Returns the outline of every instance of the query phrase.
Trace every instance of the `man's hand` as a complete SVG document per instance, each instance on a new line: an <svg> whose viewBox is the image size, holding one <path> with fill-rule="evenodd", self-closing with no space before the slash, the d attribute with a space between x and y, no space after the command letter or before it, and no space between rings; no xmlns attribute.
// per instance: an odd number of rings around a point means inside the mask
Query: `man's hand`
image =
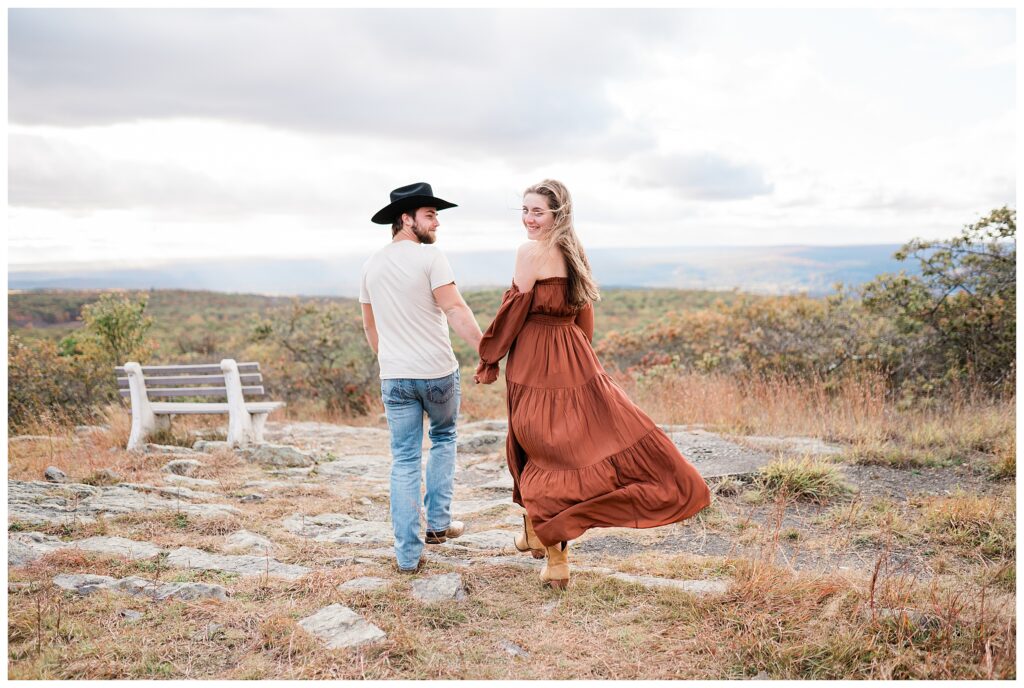
<svg viewBox="0 0 1024 688"><path fill-rule="evenodd" d="M477 351L483 334L471 310L466 303L454 283L449 283L433 290L434 298L438 305L445 314L449 324L456 333Z"/></svg>

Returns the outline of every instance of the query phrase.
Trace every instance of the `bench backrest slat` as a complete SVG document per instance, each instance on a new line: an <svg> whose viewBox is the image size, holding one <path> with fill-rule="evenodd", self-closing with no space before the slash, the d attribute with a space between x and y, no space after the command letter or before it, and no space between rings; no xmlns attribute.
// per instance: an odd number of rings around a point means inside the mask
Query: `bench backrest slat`
<svg viewBox="0 0 1024 688"><path fill-rule="evenodd" d="M220 374L222 371L219 363L211 364L166 365L156 366L142 366L143 375L147 378L168 375ZM259 373L259 366L258 362L237 363L239 373ZM125 376L126 373L123 366L116 366L115 371L118 376Z"/></svg>
<svg viewBox="0 0 1024 688"><path fill-rule="evenodd" d="M146 388L148 398L159 397L165 397L216 396L226 397L227 392L225 387L183 388ZM264 388L261 386L242 386L243 395L265 395ZM124 389L120 391L121 396L128 397L130 394L130 390Z"/></svg>
<svg viewBox="0 0 1024 688"><path fill-rule="evenodd" d="M144 377L147 381L164 386L191 385L217 385L224 388L225 379L222 375L188 376L170 376ZM240 380L243 385L261 384L263 375L257 373L240 374ZM128 377L117 377L119 388L126 389L130 387Z"/></svg>

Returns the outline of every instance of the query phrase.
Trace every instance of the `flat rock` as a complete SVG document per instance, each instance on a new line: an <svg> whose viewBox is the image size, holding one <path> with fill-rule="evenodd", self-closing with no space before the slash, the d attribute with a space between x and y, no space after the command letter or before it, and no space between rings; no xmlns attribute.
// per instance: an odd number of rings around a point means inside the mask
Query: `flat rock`
<svg viewBox="0 0 1024 688"><path fill-rule="evenodd" d="M261 535L245 530L241 530L231 534L227 537L223 546L223 550L227 553L232 554L246 554L259 555L273 550L274 546L272 541Z"/></svg>
<svg viewBox="0 0 1024 688"><path fill-rule="evenodd" d="M143 617L143 613L138 611L126 609L118 610L118 615L125 619L129 623L135 622L141 620Z"/></svg>
<svg viewBox="0 0 1024 688"><path fill-rule="evenodd" d="M282 563L266 556L248 555L219 555L187 547L180 547L168 553L166 563L170 566L187 569L214 570L236 573L243 576L268 575L288 579L298 578L310 572L309 568L298 565Z"/></svg>
<svg viewBox="0 0 1024 688"><path fill-rule="evenodd" d="M219 494L201 491L195 491L190 488L176 485L168 487L139 484L123 483L124 487L142 492L158 494L164 496L175 499L204 500L222 498Z"/></svg>
<svg viewBox="0 0 1024 688"><path fill-rule="evenodd" d="M315 461L313 455L290 445L261 444L254 447L239 450L239 453L249 461L263 466L278 467L305 467L314 465Z"/></svg>
<svg viewBox="0 0 1024 688"><path fill-rule="evenodd" d="M158 601L169 599L192 600L211 598L223 601L227 601L227 590L220 585L203 583L165 583L134 577L115 579L111 577L91 574L60 574L53 579L54 584L63 589L86 595L102 590L125 593L135 596L145 596Z"/></svg>
<svg viewBox="0 0 1024 688"><path fill-rule="evenodd" d="M728 475L742 475L753 474L773 460L772 456L765 452L743 447L716 434L701 430L692 430L674 431L667 434L685 457L690 461L704 478L718 477Z"/></svg>
<svg viewBox="0 0 1024 688"><path fill-rule="evenodd" d="M516 505L509 499L499 499L495 500L475 500L453 501L451 505L451 509L453 516L463 516L474 514L499 508L521 508Z"/></svg>
<svg viewBox="0 0 1024 688"><path fill-rule="evenodd" d="M393 542L393 530L391 524L385 521L367 521L354 518L346 514L328 514L310 516L296 514L282 521L282 526L288 531L301 536L311 538L317 541L354 544L387 543Z"/></svg>
<svg viewBox="0 0 1024 688"><path fill-rule="evenodd" d="M255 481L248 481L242 485L242 489L253 489L272 490L292 487L293 483L282 481L276 481L259 480Z"/></svg>
<svg viewBox="0 0 1024 688"><path fill-rule="evenodd" d="M503 640L498 642L498 647L512 656L527 658L529 657L529 653L517 644L507 640Z"/></svg>
<svg viewBox="0 0 1024 688"><path fill-rule="evenodd" d="M219 481L189 477L172 473L164 476L165 482L194 487L219 487Z"/></svg>
<svg viewBox="0 0 1024 688"><path fill-rule="evenodd" d="M214 599L226 601L228 596L225 588L221 585L197 582L186 582L164 583L133 577L122 579L115 585L118 589L133 595L143 595L156 600L175 599L188 601L203 599Z"/></svg>
<svg viewBox="0 0 1024 688"><path fill-rule="evenodd" d="M252 493L242 496L239 500L240 502L245 503L263 502L267 499L265 495L257 493Z"/></svg>
<svg viewBox="0 0 1024 688"><path fill-rule="evenodd" d="M187 447L172 445L162 445L149 443L145 445L145 452L148 453L178 455L189 455L199 453L195 450Z"/></svg>
<svg viewBox="0 0 1024 688"><path fill-rule="evenodd" d="M377 558L359 556L347 556L328 559L325 563L327 567L338 568L356 565L374 565L378 564Z"/></svg>
<svg viewBox="0 0 1024 688"><path fill-rule="evenodd" d="M411 584L413 597L422 603L432 603L448 601L459 601L465 599L466 594L462 581L461 575L457 573L444 574L414 579Z"/></svg>
<svg viewBox="0 0 1024 688"><path fill-rule="evenodd" d="M513 542L516 533L502 530L488 530L475 533L470 532L458 538L447 541L440 546L461 549L492 550L514 550Z"/></svg>
<svg viewBox="0 0 1024 688"><path fill-rule="evenodd" d="M387 579L376 577L359 577L348 581L338 586L338 589L344 591L375 591L387 587L390 583Z"/></svg>
<svg viewBox="0 0 1024 688"><path fill-rule="evenodd" d="M640 576L618 572L607 575L611 578L631 583L636 583L649 588L672 588L696 595L722 594L728 590L728 582L720 580L684 580L668 579L649 576Z"/></svg>
<svg viewBox="0 0 1024 688"><path fill-rule="evenodd" d="M459 433L457 436L457 453L470 454L487 454L503 450L505 446L507 432L473 432L466 434Z"/></svg>
<svg viewBox="0 0 1024 688"><path fill-rule="evenodd" d="M8 540L8 561L10 566L20 566L56 550L73 549L114 555L134 560L156 557L162 550L152 543L117 537L97 536L75 541L63 541L56 537L34 532L24 532L22 533L10 533Z"/></svg>
<svg viewBox="0 0 1024 688"><path fill-rule="evenodd" d="M75 592L81 595L88 595L99 590L110 589L118 580L112 577L93 574L60 574L53 579L54 584L63 589Z"/></svg>
<svg viewBox="0 0 1024 688"><path fill-rule="evenodd" d="M149 542L132 540L120 537L108 536L95 536L80 540L64 543L69 548L114 555L125 557L131 560L147 559L157 556L163 549Z"/></svg>
<svg viewBox="0 0 1024 688"><path fill-rule="evenodd" d="M514 482L512 476L506 473L492 480L476 486L479 489L497 490L510 493L514 486Z"/></svg>
<svg viewBox="0 0 1024 688"><path fill-rule="evenodd" d="M270 470L270 473L276 476L292 477L296 478L309 477L317 470L317 465L305 467L285 468Z"/></svg>
<svg viewBox="0 0 1024 688"><path fill-rule="evenodd" d="M367 477L386 478L390 476L391 465L392 461L390 455L346 455L337 458L329 462L320 464L316 469L319 476L345 478L354 477L362 479Z"/></svg>
<svg viewBox="0 0 1024 688"><path fill-rule="evenodd" d="M319 440L362 439L378 442L382 441L387 442L390 436L388 430L379 428L341 425L315 422L294 422L286 424L267 423L264 432L265 437L277 440L292 440L306 438L315 438Z"/></svg>
<svg viewBox="0 0 1024 688"><path fill-rule="evenodd" d="M178 459L169 462L162 467L161 471L181 476L189 476L194 474L203 465L200 461L193 459Z"/></svg>
<svg viewBox="0 0 1024 688"><path fill-rule="evenodd" d="M320 610L312 615L304 618L298 622L301 627L324 642L328 648L334 649L355 647L384 639L386 635L381 629L365 620L348 607L340 604L334 604Z"/></svg>
<svg viewBox="0 0 1024 688"><path fill-rule="evenodd" d="M508 425L507 420L502 420L494 419L492 420L483 420L463 424L459 428L459 432L464 432L468 434L479 432L494 432L507 433Z"/></svg>
<svg viewBox="0 0 1024 688"><path fill-rule="evenodd" d="M841 454L845 451L843 446L826 442L818 438L794 436L784 437L760 436L742 436L742 441L765 449L789 451L794 453L816 455L834 455Z"/></svg>
<svg viewBox="0 0 1024 688"><path fill-rule="evenodd" d="M64 543L57 537L35 532L17 532L8 534L8 566L22 566L48 553L60 548Z"/></svg>
<svg viewBox="0 0 1024 688"><path fill-rule="evenodd" d="M206 517L241 514L236 507L224 504L183 501L180 494L175 494L173 498L167 498L157 490L173 488L152 488L158 491L136 489L124 484L109 486L92 486L76 483L57 484L40 481L26 481L8 480L8 510L9 520L33 523L63 523L74 521L86 523L93 522L99 515L112 516L135 513L151 513L163 511L177 511L192 516Z"/></svg>
<svg viewBox="0 0 1024 688"><path fill-rule="evenodd" d="M193 445L193 450L208 453L218 451L227 451L231 449L230 445L225 441L199 439Z"/></svg>
<svg viewBox="0 0 1024 688"><path fill-rule="evenodd" d="M46 468L44 475L45 481L56 483L66 483L68 479L66 474L61 470L53 465Z"/></svg>

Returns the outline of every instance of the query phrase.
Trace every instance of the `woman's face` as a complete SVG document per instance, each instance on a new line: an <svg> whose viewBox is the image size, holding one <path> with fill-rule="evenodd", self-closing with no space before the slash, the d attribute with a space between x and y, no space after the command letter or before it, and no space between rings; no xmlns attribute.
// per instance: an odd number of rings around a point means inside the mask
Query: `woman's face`
<svg viewBox="0 0 1024 688"><path fill-rule="evenodd" d="M548 198L542 194L530 193L523 197L522 220L530 240L538 240L550 231L554 224L554 213L550 208Z"/></svg>

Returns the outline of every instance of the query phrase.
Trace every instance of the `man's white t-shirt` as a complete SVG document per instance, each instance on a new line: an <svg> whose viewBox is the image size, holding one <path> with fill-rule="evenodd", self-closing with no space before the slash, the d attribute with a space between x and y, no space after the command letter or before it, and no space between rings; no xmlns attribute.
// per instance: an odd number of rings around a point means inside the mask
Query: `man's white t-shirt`
<svg viewBox="0 0 1024 688"><path fill-rule="evenodd" d="M372 305L378 336L378 359L381 379L409 378L414 379L432 379L446 376L458 369L458 362L452 350L447 320L434 298L433 289L455 282L454 274L445 256L436 246L404 240L391 243L373 254L364 265L360 291L360 302Z"/></svg>

